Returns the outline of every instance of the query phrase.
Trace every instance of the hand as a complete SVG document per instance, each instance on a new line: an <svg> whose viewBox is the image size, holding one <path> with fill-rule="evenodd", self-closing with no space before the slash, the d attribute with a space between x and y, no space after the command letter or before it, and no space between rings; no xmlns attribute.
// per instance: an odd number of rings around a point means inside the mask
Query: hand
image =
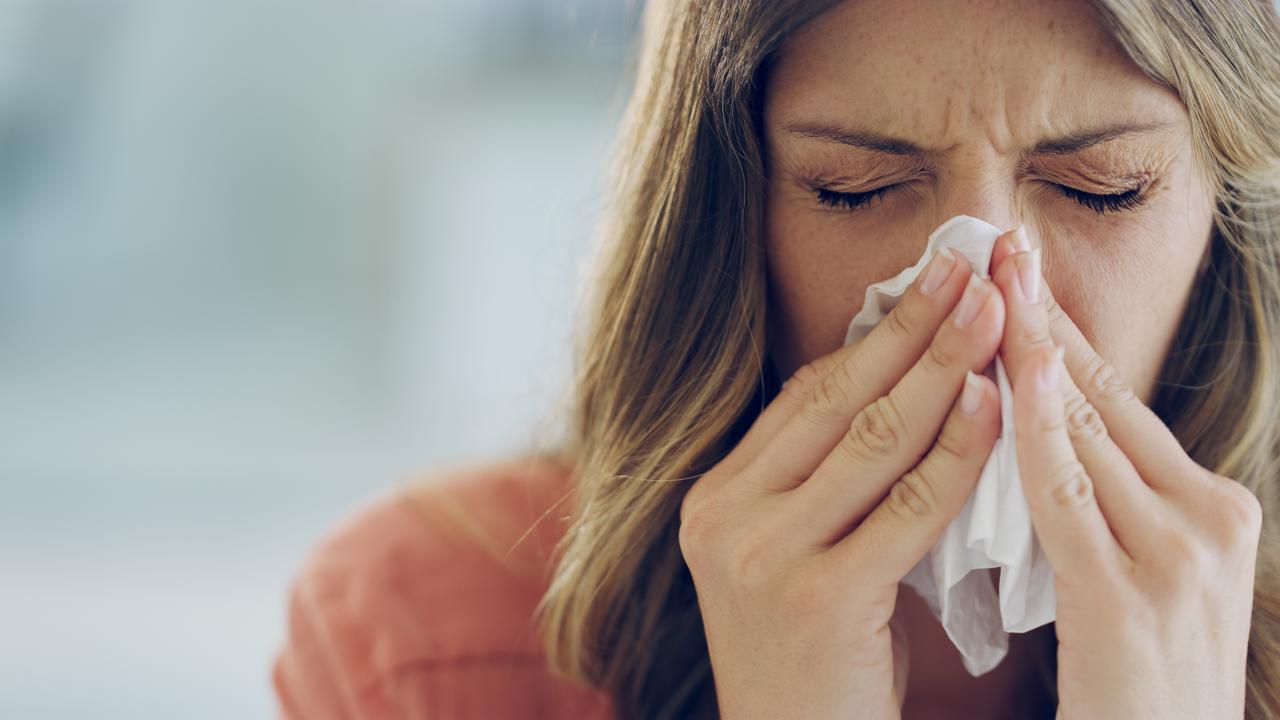
<svg viewBox="0 0 1280 720"><path fill-rule="evenodd" d="M976 374L994 360L1004 325L1003 297L987 281L976 278L967 261L948 252L935 257L940 273L922 272L894 310L862 340L797 370L735 448L690 488L682 503L679 543L695 583L722 717L897 718L906 689L906 637L893 619L899 582L937 540L968 499L1000 429L998 393L990 379ZM946 279L928 295L921 288L930 276ZM961 314L973 319L965 328L953 322ZM971 302L957 302L966 291Z"/></svg>
<svg viewBox="0 0 1280 720"><path fill-rule="evenodd" d="M1241 718L1244 711L1246 655L1250 627L1255 563L1262 517L1260 503L1246 487L1195 464L1161 420L1145 406L1098 355L1052 297L1030 252L1015 252L1016 235L1002 235L993 254L994 279L1006 300L1007 322L1001 352L1013 386L1017 463L1034 528L1054 572L1057 609L1059 718ZM1020 258L1039 288L1038 300L1024 301L1017 263ZM1055 357L1054 342L1065 351L1065 362Z"/></svg>

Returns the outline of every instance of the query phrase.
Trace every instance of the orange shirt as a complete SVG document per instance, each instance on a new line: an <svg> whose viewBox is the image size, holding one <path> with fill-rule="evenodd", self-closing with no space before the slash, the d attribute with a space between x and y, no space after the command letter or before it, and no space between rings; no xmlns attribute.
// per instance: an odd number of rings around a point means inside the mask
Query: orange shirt
<svg viewBox="0 0 1280 720"><path fill-rule="evenodd" d="M458 472L422 488L383 495L355 511L318 543L292 582L289 598L287 641L274 662L272 677L281 718L407 718L575 718L604 720L613 716L605 694L550 675L543 656L532 613L549 580L551 550L564 530L569 488L566 468L546 459L524 459Z"/></svg>

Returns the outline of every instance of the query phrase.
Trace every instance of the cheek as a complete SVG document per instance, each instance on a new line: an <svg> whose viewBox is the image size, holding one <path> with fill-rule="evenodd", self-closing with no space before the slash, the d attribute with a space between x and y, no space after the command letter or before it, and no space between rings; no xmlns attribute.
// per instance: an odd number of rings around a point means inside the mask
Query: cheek
<svg viewBox="0 0 1280 720"><path fill-rule="evenodd" d="M771 349L776 366L784 378L801 365L842 347L848 323L861 307L867 286L890 277L915 262L924 248L924 234L919 242L903 242L901 231L892 235L848 225L834 233L831 214L800 207L794 202L770 202L766 217L766 265L769 278L769 312L772 331Z"/></svg>
<svg viewBox="0 0 1280 720"><path fill-rule="evenodd" d="M1065 268L1059 266L1052 271L1046 262L1046 280L1064 311L1100 356L1113 366L1117 373L1145 402L1164 355L1164 350L1180 315L1173 303L1164 303L1154 299L1168 292L1168 288L1148 282L1145 275L1130 273L1121 265L1090 265L1081 263Z"/></svg>
<svg viewBox="0 0 1280 720"><path fill-rule="evenodd" d="M1115 224L1107 234L1075 235L1056 233L1043 239L1045 280L1066 313L1101 356L1115 367L1120 376L1146 401L1182 315L1209 234L1209 219L1191 226L1161 222L1158 216L1149 216L1139 221Z"/></svg>

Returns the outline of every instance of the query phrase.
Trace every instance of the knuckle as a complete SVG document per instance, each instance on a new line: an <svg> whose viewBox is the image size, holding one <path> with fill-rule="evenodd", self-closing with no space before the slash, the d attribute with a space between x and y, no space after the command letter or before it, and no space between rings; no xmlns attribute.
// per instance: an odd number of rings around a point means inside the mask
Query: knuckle
<svg viewBox="0 0 1280 720"><path fill-rule="evenodd" d="M686 492L680 503L680 521L682 525L690 522L691 518L696 517L695 511L700 501L700 484L694 483Z"/></svg>
<svg viewBox="0 0 1280 720"><path fill-rule="evenodd" d="M1073 459L1058 466L1047 475L1044 487L1049 501L1053 507L1064 507L1069 508L1082 507L1094 501L1093 484L1084 467L1078 460Z"/></svg>
<svg viewBox="0 0 1280 720"><path fill-rule="evenodd" d="M830 371L829 363L820 359L805 364L795 371L782 385L779 393L786 394L795 399L801 400L808 396L811 389L815 387Z"/></svg>
<svg viewBox="0 0 1280 720"><path fill-rule="evenodd" d="M1108 437L1108 431L1100 415L1092 404L1082 394L1072 391L1066 401L1065 411L1067 432L1072 441L1078 443L1100 443Z"/></svg>
<svg viewBox="0 0 1280 720"><path fill-rule="evenodd" d="M1090 393L1106 399L1120 401L1127 401L1135 398L1132 389L1122 381L1112 365L1096 355L1088 361L1085 373L1086 385Z"/></svg>
<svg viewBox="0 0 1280 720"><path fill-rule="evenodd" d="M958 365L958 354L955 348L946 341L943 334L936 337L926 350L924 357L925 362L930 364L937 369L947 369Z"/></svg>
<svg viewBox="0 0 1280 720"><path fill-rule="evenodd" d="M716 469L713 470L699 477L689 486L680 502L680 520L681 524L688 522L690 518L700 516L696 511L709 497L713 488L712 483L718 483Z"/></svg>
<svg viewBox="0 0 1280 720"><path fill-rule="evenodd" d="M1017 333L1017 340L1019 344L1026 346L1039 346L1052 344L1052 337L1047 327L1043 327L1039 325L1022 326Z"/></svg>
<svg viewBox="0 0 1280 720"><path fill-rule="evenodd" d="M1048 292L1043 293L1044 304L1048 318L1051 323L1069 320L1069 319L1062 307L1057 302Z"/></svg>
<svg viewBox="0 0 1280 720"><path fill-rule="evenodd" d="M678 542L682 555L686 558L686 563L692 565L695 559L699 557L707 545L709 533L705 518L698 513L690 511L679 527L678 534Z"/></svg>
<svg viewBox="0 0 1280 720"><path fill-rule="evenodd" d="M1161 575L1169 590L1182 588L1199 582L1208 576L1210 563L1209 554L1203 544L1190 533L1180 532L1172 532L1164 536L1159 557L1162 564Z"/></svg>
<svg viewBox="0 0 1280 720"><path fill-rule="evenodd" d="M811 401L812 409L822 415L836 413L849 406L854 396L854 380L850 366L846 363L840 363L824 375L814 383Z"/></svg>
<svg viewBox="0 0 1280 720"><path fill-rule="evenodd" d="M881 458L891 456L898 452L903 444L906 432L903 416L891 396L883 396L855 415L847 435L847 441L850 449L856 452L863 452L874 458Z"/></svg>
<svg viewBox="0 0 1280 720"><path fill-rule="evenodd" d="M939 455L939 460L949 461L962 459L968 453L969 435L962 423L949 422L944 424L935 442L934 452Z"/></svg>
<svg viewBox="0 0 1280 720"><path fill-rule="evenodd" d="M901 339L915 338L919 332L919 322L915 319L910 311L910 305L904 301L893 308L885 318L885 323L892 334Z"/></svg>
<svg viewBox="0 0 1280 720"><path fill-rule="evenodd" d="M1235 549L1252 546L1257 541L1263 521L1263 510L1257 496L1247 487L1236 481L1214 473L1207 473L1211 476L1214 499L1212 505L1219 510L1218 533L1228 548Z"/></svg>
<svg viewBox="0 0 1280 720"><path fill-rule="evenodd" d="M926 474L919 466L901 477L891 488L885 502L886 508L902 521L917 522L934 515L938 507L938 496L934 485Z"/></svg>
<svg viewBox="0 0 1280 720"><path fill-rule="evenodd" d="M682 504L682 512L684 516L679 525L677 538L680 549L691 568L695 562L705 557L716 544L723 524L720 515L711 498L701 499L691 499L688 494Z"/></svg>

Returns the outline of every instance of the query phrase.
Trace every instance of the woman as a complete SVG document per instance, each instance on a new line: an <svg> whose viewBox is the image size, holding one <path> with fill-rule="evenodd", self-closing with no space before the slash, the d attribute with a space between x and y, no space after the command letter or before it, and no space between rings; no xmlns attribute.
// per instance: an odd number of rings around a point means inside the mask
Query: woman
<svg viewBox="0 0 1280 720"><path fill-rule="evenodd" d="M647 8L643 54L617 157L615 199L579 360L571 438L555 453L459 473L361 511L318 548L294 586L289 640L274 669L285 715L308 717L863 717L1193 717L1280 717L1280 580L1270 511L1280 464L1280 27L1269 0L930 3L923 0L816 2L668 0ZM993 671L974 679L920 598L898 584L964 504L1000 427L996 387L978 371L999 352L1011 374L1020 475L1036 531L1054 571L1057 622L1011 638L1010 655ZM1004 226L985 282L966 263L941 255L866 339L840 347L866 287L915 262L932 227L959 213Z"/></svg>

